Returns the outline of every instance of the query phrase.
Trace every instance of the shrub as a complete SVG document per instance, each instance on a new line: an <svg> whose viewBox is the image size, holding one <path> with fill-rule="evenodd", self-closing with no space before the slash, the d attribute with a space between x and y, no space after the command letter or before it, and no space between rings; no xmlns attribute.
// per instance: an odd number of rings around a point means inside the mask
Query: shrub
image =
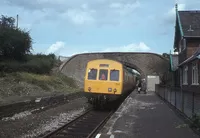
<svg viewBox="0 0 200 138"><path fill-rule="evenodd" d="M14 60L7 60L0 62L0 71L3 72L27 72L39 74L46 74L50 73L51 70L57 61L55 57L56 56L52 54L48 55L36 54L38 55L27 55L26 60L26 61L21 62Z"/></svg>
<svg viewBox="0 0 200 138"><path fill-rule="evenodd" d="M190 127L197 129L199 132L200 130L200 116L196 114L195 113L192 117L191 121L193 122L190 124Z"/></svg>

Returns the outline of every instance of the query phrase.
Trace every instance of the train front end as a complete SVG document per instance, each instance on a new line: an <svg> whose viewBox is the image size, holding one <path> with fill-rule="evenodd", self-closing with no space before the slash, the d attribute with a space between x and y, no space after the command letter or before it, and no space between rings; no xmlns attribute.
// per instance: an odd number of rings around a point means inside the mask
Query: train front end
<svg viewBox="0 0 200 138"><path fill-rule="evenodd" d="M100 106L116 100L117 99L118 99L122 92L123 85L122 81L123 75L122 68L122 64L118 62L110 60L101 59L99 60L95 60L88 62L86 70L85 78L84 83L84 91L90 103L96 106L100 105Z"/></svg>

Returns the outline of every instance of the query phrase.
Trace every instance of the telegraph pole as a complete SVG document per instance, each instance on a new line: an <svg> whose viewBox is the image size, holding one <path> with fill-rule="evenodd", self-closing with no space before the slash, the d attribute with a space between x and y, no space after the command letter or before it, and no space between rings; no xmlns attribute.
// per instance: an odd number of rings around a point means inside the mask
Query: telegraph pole
<svg viewBox="0 0 200 138"><path fill-rule="evenodd" d="M18 13L17 16L17 23L16 27L18 28Z"/></svg>

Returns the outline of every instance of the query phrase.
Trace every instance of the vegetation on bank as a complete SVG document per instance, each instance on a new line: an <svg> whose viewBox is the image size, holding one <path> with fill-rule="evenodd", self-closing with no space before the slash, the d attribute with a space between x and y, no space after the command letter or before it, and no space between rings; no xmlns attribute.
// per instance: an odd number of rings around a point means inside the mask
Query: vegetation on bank
<svg viewBox="0 0 200 138"><path fill-rule="evenodd" d="M30 35L30 32L15 26L15 19L12 17L3 16L3 14L0 18L0 102L4 97L15 96L24 96L41 95L44 93L58 93L79 91L79 90L74 80L63 75L59 73L55 73L52 69L58 68L61 62L56 57L54 54L47 54L49 55L41 54L31 54L32 49L32 45L33 41Z"/></svg>
<svg viewBox="0 0 200 138"><path fill-rule="evenodd" d="M59 73L55 73L51 75L46 75L36 74L24 72L16 72L14 73L1 73L0 76L0 97L19 96L30 96L44 94L62 93L71 92L75 92L80 91L74 80L63 75Z"/></svg>
<svg viewBox="0 0 200 138"><path fill-rule="evenodd" d="M15 20L13 17L9 17L5 16L2 15L0 19L0 71L3 72L9 72L7 73L16 72L27 72L39 74L46 74L50 73L52 68L54 67L57 62L59 62L54 54L44 55L46 54L37 54L35 55L31 53L32 47L32 39L29 31L23 30L15 26Z"/></svg>
<svg viewBox="0 0 200 138"><path fill-rule="evenodd" d="M191 119L191 122L190 127L196 130L200 133L200 116L196 114L194 114Z"/></svg>
<svg viewBox="0 0 200 138"><path fill-rule="evenodd" d="M50 73L52 69L55 65L60 63L61 62L57 60L54 54L45 55L43 54L30 55L32 54L28 55L26 55L26 60L22 61L15 60L5 59L1 61L0 62L0 71L3 72L11 73L12 72L26 72L40 74L48 74Z"/></svg>

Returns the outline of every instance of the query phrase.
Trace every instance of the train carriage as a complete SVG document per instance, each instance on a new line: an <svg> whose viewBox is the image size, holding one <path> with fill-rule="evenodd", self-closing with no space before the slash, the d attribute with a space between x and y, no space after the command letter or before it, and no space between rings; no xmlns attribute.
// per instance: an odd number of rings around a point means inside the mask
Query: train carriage
<svg viewBox="0 0 200 138"><path fill-rule="evenodd" d="M84 91L89 102L94 105L101 105L114 101L123 96L126 95L135 88L136 83L136 79L135 75L131 72L121 63L117 61L106 59L96 59L98 60L93 60L88 62L87 64L85 76L84 85Z"/></svg>

